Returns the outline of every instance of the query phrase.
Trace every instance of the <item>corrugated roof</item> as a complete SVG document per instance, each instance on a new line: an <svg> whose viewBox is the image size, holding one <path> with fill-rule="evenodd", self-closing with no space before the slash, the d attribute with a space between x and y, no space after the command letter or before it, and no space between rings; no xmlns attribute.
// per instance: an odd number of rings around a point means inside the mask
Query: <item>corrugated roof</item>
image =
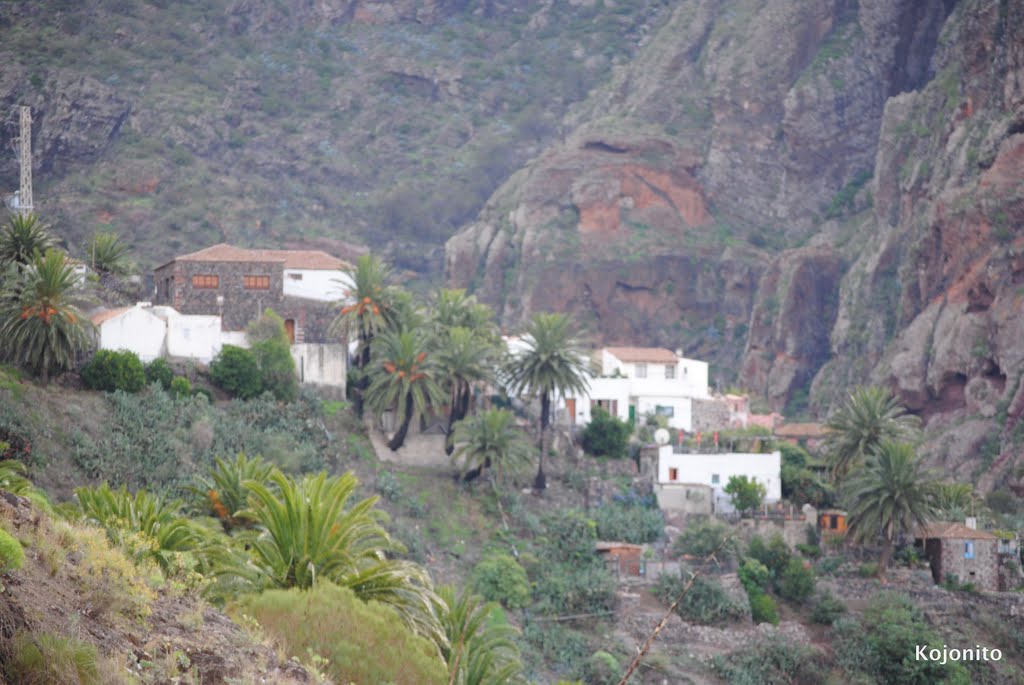
<svg viewBox="0 0 1024 685"><path fill-rule="evenodd" d="M98 312L91 315L90 320L94 326L98 326L107 321L115 318L133 309L133 307L119 307L121 308L110 309Z"/></svg>
<svg viewBox="0 0 1024 685"><path fill-rule="evenodd" d="M334 270L342 268L347 263L320 250L279 250L242 248L222 243L189 254L177 257L174 261L227 262L283 262L286 269Z"/></svg>
<svg viewBox="0 0 1024 685"><path fill-rule="evenodd" d="M993 540L998 539L995 535L984 531L973 529L960 522L934 522L918 528L914 536L920 539L989 539Z"/></svg>
<svg viewBox="0 0 1024 685"><path fill-rule="evenodd" d="M674 352L664 348L620 347L606 347L605 350L623 362L645 362L671 364L675 364L678 360Z"/></svg>

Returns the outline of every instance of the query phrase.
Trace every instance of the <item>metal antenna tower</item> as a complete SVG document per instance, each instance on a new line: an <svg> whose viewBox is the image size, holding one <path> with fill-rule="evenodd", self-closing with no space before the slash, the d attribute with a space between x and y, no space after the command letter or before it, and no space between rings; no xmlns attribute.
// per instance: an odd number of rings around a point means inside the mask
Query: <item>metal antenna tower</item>
<svg viewBox="0 0 1024 685"><path fill-rule="evenodd" d="M20 134L18 142L20 166L20 188L17 211L22 215L33 213L32 178L31 125L31 110L29 106L20 106Z"/></svg>

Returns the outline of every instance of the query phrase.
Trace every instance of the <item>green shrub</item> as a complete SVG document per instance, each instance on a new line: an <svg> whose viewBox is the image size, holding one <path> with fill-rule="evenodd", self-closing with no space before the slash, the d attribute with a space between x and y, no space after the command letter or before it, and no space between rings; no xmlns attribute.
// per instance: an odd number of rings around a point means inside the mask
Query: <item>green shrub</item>
<svg viewBox="0 0 1024 685"><path fill-rule="evenodd" d="M731 476L723 491L731 496L732 505L740 512L752 512L760 506L766 494L766 486L759 482L745 475Z"/></svg>
<svg viewBox="0 0 1024 685"><path fill-rule="evenodd" d="M753 537L748 544L747 555L758 560L768 568L777 583L788 564L792 555L781 534L774 534L767 544L761 537Z"/></svg>
<svg viewBox="0 0 1024 685"><path fill-rule="evenodd" d="M818 600L811 613L810 617L813 622L824 625L830 625L847 611L846 606L841 601L837 599L829 593L824 593Z"/></svg>
<svg viewBox="0 0 1024 685"><path fill-rule="evenodd" d="M527 606L530 600L530 588L526 573L513 556L499 552L486 555L474 568L472 576L474 589L489 601L496 601L508 608L519 608Z"/></svg>
<svg viewBox="0 0 1024 685"><path fill-rule="evenodd" d="M168 390L174 377L174 373L167 361L163 358L156 358L145 367L145 376L147 384L159 383L164 390Z"/></svg>
<svg viewBox="0 0 1024 685"><path fill-rule="evenodd" d="M611 502L595 508L592 512L596 525L598 539L621 541L637 544L653 542L660 538L663 533L665 523L663 515L653 499L649 502L639 499Z"/></svg>
<svg viewBox="0 0 1024 685"><path fill-rule="evenodd" d="M721 563L726 563L737 556L739 548L739 543L733 535L731 527L713 518L709 518L688 525L673 542L672 550L675 555L690 555L696 558L703 559L714 552L717 560Z"/></svg>
<svg viewBox="0 0 1024 685"><path fill-rule="evenodd" d="M776 602L771 596L764 592L756 591L748 595L751 611L751 615L752 619L755 624L768 623L775 625L779 624L779 619Z"/></svg>
<svg viewBox="0 0 1024 685"><path fill-rule="evenodd" d="M833 575L845 563L845 559L841 556L828 556L819 560L815 566L816 572L820 575Z"/></svg>
<svg viewBox="0 0 1024 685"><path fill-rule="evenodd" d="M828 673L824 654L815 648L793 643L778 635L774 635L765 638L756 643L722 656L715 656L711 663L713 670L730 685L818 685L827 681Z"/></svg>
<svg viewBox="0 0 1024 685"><path fill-rule="evenodd" d="M597 524L578 510L570 510L546 516L543 522L545 530L545 545L542 552L548 559L564 562L588 562L596 560Z"/></svg>
<svg viewBox="0 0 1024 685"><path fill-rule="evenodd" d="M772 581L771 574L767 567L755 558L750 558L745 560L738 573L739 580L748 593L765 592L769 590L772 586Z"/></svg>
<svg viewBox="0 0 1024 685"><path fill-rule="evenodd" d="M106 685L100 673L98 652L93 645L75 639L46 634L19 633L14 639L10 659L5 668L9 681L26 685L45 684Z"/></svg>
<svg viewBox="0 0 1024 685"><path fill-rule="evenodd" d="M270 590L247 598L243 605L246 613L255 618L267 633L281 643L289 655L303 657L313 653L326 660L322 669L335 683L391 683L395 685L441 685L449 681L443 663L437 656L437 648L427 640L412 633L392 608L373 601L364 603L351 591L321 580L310 590Z"/></svg>
<svg viewBox="0 0 1024 685"><path fill-rule="evenodd" d="M172 397L179 398L185 398L191 396L192 392L192 386L190 382L187 378L180 376L175 376L170 383L169 391Z"/></svg>
<svg viewBox="0 0 1024 685"><path fill-rule="evenodd" d="M791 558L777 582L777 591L781 597L795 603L804 603L813 595L815 588L815 578L812 570L804 565L799 559Z"/></svg>
<svg viewBox="0 0 1024 685"><path fill-rule="evenodd" d="M622 668L615 656L605 651L597 651L592 654L583 667L583 680L590 685L616 685L619 681L622 674Z"/></svg>
<svg viewBox="0 0 1024 685"><path fill-rule="evenodd" d="M528 660L538 654L546 661L557 666L559 672L575 677L581 675L586 667L586 662L591 653L586 637L580 632L569 627L562 623L533 621L524 626L523 635L524 639L534 649L524 650L524 655ZM528 663L532 670L539 670L544 664Z"/></svg>
<svg viewBox="0 0 1024 685"><path fill-rule="evenodd" d="M4 530L0 529L0 573L7 573L21 568L25 561L25 556L20 542Z"/></svg>
<svg viewBox="0 0 1024 685"><path fill-rule="evenodd" d="M815 559L821 556L822 551L819 546L811 544L797 544L796 549L803 555L808 558Z"/></svg>
<svg viewBox="0 0 1024 685"><path fill-rule="evenodd" d="M209 367L209 375L212 382L234 397L242 399L249 399L257 397L263 390L262 376L256 356L248 350L235 346L225 345Z"/></svg>
<svg viewBox="0 0 1024 685"><path fill-rule="evenodd" d="M869 578L877 576L879 571L879 565L875 562L864 562L858 568L858 575L863 578Z"/></svg>
<svg viewBox="0 0 1024 685"><path fill-rule="evenodd" d="M83 368L81 374L82 381L86 388L109 392L120 390L131 393L139 392L146 384L145 370L137 355L133 352L125 350L99 350L94 356Z"/></svg>
<svg viewBox="0 0 1024 685"><path fill-rule="evenodd" d="M686 621L707 625L739 620L745 615L744 608L728 595L715 580L702 575L696 578L686 595L676 608L676 612ZM668 604L674 601L681 595L690 579L690 574L682 569L678 575L662 574L655 583L653 591L660 600Z"/></svg>
<svg viewBox="0 0 1024 685"><path fill-rule="evenodd" d="M586 452L592 455L619 458L625 455L631 428L628 423L612 416L607 411L595 406L590 421L584 430L582 438L582 445Z"/></svg>
<svg viewBox="0 0 1024 685"><path fill-rule="evenodd" d="M595 558L588 562L584 561L556 563L547 562L538 565L533 578L533 594L538 612L555 614L597 613L614 609L616 601L617 583L606 566Z"/></svg>
<svg viewBox="0 0 1024 685"><path fill-rule="evenodd" d="M194 387L192 393L193 397L201 396L204 397L207 403L212 403L215 401L215 397L212 391L207 388L203 387Z"/></svg>
<svg viewBox="0 0 1024 685"><path fill-rule="evenodd" d="M273 310L267 309L262 316L251 324L246 332L260 371L263 390L271 392L279 401L292 402L298 394L298 384L294 360L291 355L289 341L283 321Z"/></svg>

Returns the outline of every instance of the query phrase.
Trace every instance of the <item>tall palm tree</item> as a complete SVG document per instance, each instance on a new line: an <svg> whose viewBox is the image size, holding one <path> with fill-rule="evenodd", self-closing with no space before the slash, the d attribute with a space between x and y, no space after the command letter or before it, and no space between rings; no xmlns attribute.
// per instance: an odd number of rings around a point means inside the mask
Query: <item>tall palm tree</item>
<svg viewBox="0 0 1024 685"><path fill-rule="evenodd" d="M911 444L885 440L880 444L864 466L860 467L846 483L844 496L849 506L849 531L852 538L862 543L875 541L881 535L883 547L879 563L879 574L883 576L891 558L895 542L899 535L925 524L936 517L936 481L924 470Z"/></svg>
<svg viewBox="0 0 1024 685"><path fill-rule="evenodd" d="M91 325L70 301L71 291L79 280L63 252L49 249L44 255L35 254L32 261L17 277L14 284L0 296L0 354L13 361L26 364L39 374L44 386L48 383L51 371L70 368L77 353L89 344Z"/></svg>
<svg viewBox="0 0 1024 685"><path fill-rule="evenodd" d="M374 254L366 254L358 257L355 264L345 266L341 270L346 279L338 279L347 285L344 303L331 326L331 330L350 339L355 335L359 341L353 366L355 407L358 414L362 416L364 397L369 381L366 373L371 361L371 346L375 336L392 325L396 292L390 284L392 273L390 266Z"/></svg>
<svg viewBox="0 0 1024 685"><path fill-rule="evenodd" d="M480 475L485 468L495 468L500 479L503 471L514 468L527 461L529 450L528 444L522 432L515 424L514 416L510 411L502 409L490 409L456 424L454 440L458 447L453 456L453 461L461 464L460 473L465 480L471 480Z"/></svg>
<svg viewBox="0 0 1024 685"><path fill-rule="evenodd" d="M31 264L35 252L44 253L55 246L55 240L49 233L47 227L35 213L28 214L14 214L9 218L8 222L0 231L0 267L12 263L21 266Z"/></svg>
<svg viewBox="0 0 1024 685"><path fill-rule="evenodd" d="M546 488L546 479L543 469L546 433L550 423L551 405L554 395L571 393L582 394L589 388L586 378L588 368L582 343L574 335L569 316L561 313L536 313L528 326L525 338L526 349L512 358L505 369L506 382L510 395L539 395L541 402L538 469L534 488L540 490Z"/></svg>
<svg viewBox="0 0 1024 685"><path fill-rule="evenodd" d="M469 295L462 289L442 289L438 291L432 306L431 322L435 330L435 334L440 336L446 330L458 327L469 329L480 338L495 345L500 344L500 336L494 322L494 311L488 306L478 302L475 296Z"/></svg>
<svg viewBox="0 0 1024 685"><path fill-rule="evenodd" d="M438 589L438 599L436 612L446 639L441 648L441 655L447 665L450 685L505 685L524 683L519 651L514 641L515 629L506 623L494 623L490 611L492 606L466 591L457 596L449 585Z"/></svg>
<svg viewBox="0 0 1024 685"><path fill-rule="evenodd" d="M387 445L392 451L402 447L414 415L423 415L428 407L440 405L444 400L444 394L437 380L438 369L435 358L428 353L422 336L412 331L386 331L375 341L375 360L369 371L370 382L365 394L365 403L379 416L388 411L395 411L398 428Z"/></svg>
<svg viewBox="0 0 1024 685"><path fill-rule="evenodd" d="M91 266L96 272L101 274L124 275L128 274L132 267L128 260L129 247L116 232L97 232L86 246L87 256Z"/></svg>
<svg viewBox="0 0 1024 685"><path fill-rule="evenodd" d="M897 441L915 441L920 423L917 417L908 413L888 390L876 386L855 388L845 405L826 422L828 433L824 444L832 467L832 482L836 483L848 474L852 467L866 458L886 440Z"/></svg>
<svg viewBox="0 0 1024 685"><path fill-rule="evenodd" d="M449 399L449 414L446 435L446 453L451 455L454 448L453 426L467 416L470 406L473 385L488 382L492 377L493 362L496 355L496 348L469 328L458 326L441 331L436 341L438 367L448 391Z"/></svg>

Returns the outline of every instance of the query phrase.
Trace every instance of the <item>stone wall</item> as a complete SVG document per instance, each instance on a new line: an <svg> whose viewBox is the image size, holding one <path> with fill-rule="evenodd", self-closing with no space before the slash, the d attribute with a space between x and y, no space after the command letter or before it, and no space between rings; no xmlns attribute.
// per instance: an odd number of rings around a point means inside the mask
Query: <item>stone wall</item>
<svg viewBox="0 0 1024 685"><path fill-rule="evenodd" d="M692 430L705 432L729 428L730 412L726 401L718 399L694 399L692 401Z"/></svg>
<svg viewBox="0 0 1024 685"><path fill-rule="evenodd" d="M967 559L964 555L964 540L952 539L942 539L941 544L941 571L939 582L944 582L951 574L955 574L961 583L973 583L978 590L995 591L999 589L998 571L999 567L997 540L979 539L974 540L974 559Z"/></svg>
<svg viewBox="0 0 1024 685"><path fill-rule="evenodd" d="M701 515L710 515L712 511L713 489L707 485L687 483L675 483L667 484L655 483L654 491L660 508L670 514Z"/></svg>

